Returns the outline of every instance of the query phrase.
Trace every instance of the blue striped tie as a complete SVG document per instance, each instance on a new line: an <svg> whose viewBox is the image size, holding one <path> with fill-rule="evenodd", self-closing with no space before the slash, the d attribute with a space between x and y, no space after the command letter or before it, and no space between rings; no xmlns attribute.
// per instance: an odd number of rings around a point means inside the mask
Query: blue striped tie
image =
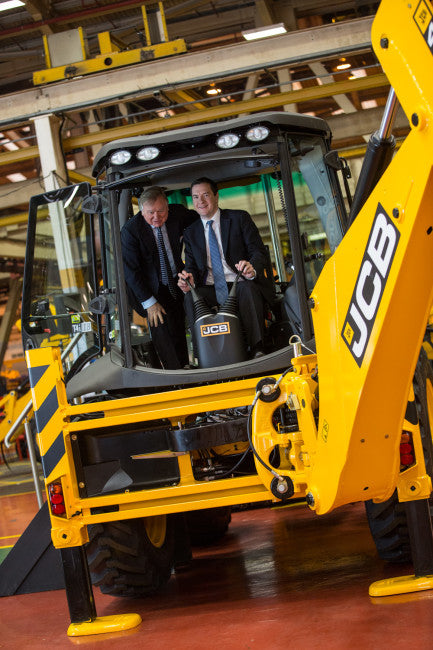
<svg viewBox="0 0 433 650"><path fill-rule="evenodd" d="M162 284L168 286L170 293L173 297L176 297L176 285L169 262L161 228L162 227L156 227L157 237L157 244L160 263L161 275L161 280Z"/></svg>
<svg viewBox="0 0 433 650"><path fill-rule="evenodd" d="M219 305L223 305L228 296L228 288L224 273L218 242L212 226L214 220L211 220L206 223L209 227L208 233L209 235L209 248L210 252L216 297Z"/></svg>

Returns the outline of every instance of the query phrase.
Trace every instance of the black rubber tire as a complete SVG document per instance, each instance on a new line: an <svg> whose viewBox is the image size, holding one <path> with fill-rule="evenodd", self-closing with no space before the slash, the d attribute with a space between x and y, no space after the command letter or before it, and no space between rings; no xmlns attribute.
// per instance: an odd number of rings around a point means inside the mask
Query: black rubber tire
<svg viewBox="0 0 433 650"><path fill-rule="evenodd" d="M228 529L231 519L231 505L225 507L221 507L192 511L186 513L186 520L192 546L205 546L213 544L224 536Z"/></svg>
<svg viewBox="0 0 433 650"><path fill-rule="evenodd" d="M98 586L102 593L115 596L140 597L152 594L168 582L174 565L174 527L171 517L167 516L166 522L165 538L156 545L150 539L146 531L145 518L117 521L89 526L89 536L90 540L86 547L89 568L93 585Z"/></svg>
<svg viewBox="0 0 433 650"><path fill-rule="evenodd" d="M408 562L411 558L410 549L410 545L405 511L404 505L398 501L397 492L394 492L391 498L382 503L374 503L370 500L365 503L367 517L370 529L379 557L386 561L398 563Z"/></svg>
<svg viewBox="0 0 433 650"><path fill-rule="evenodd" d="M400 563L411 561L410 541L404 504L398 501L396 490L390 499L382 503L374 503L368 500L365 504L369 526L380 558L390 562ZM433 455L432 436L429 422L427 400L426 385L433 387L433 371L425 352L422 348L416 367L413 383L417 416L419 421L427 473L433 478ZM433 514L432 503L432 498L430 498L430 513Z"/></svg>

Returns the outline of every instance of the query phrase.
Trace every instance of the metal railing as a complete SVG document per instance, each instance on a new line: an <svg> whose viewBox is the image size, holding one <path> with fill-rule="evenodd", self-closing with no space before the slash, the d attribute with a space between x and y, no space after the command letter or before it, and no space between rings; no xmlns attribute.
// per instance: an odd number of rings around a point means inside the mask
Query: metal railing
<svg viewBox="0 0 433 650"><path fill-rule="evenodd" d="M19 426L24 422L25 435L28 448L29 458L31 465L33 479L39 508L42 508L44 502L41 488L39 480L39 475L34 442L31 429L30 423L27 417L28 414L32 408L32 401L31 398L20 414L12 425L5 437L5 444L6 448L10 448L13 443L12 439ZM62 363L77 343L83 333L81 332L74 336L61 354Z"/></svg>

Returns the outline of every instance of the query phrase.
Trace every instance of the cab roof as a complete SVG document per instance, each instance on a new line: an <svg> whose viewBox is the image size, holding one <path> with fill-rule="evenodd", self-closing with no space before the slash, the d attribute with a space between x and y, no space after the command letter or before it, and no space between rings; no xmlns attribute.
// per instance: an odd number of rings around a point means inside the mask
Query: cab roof
<svg viewBox="0 0 433 650"><path fill-rule="evenodd" d="M289 132L310 133L318 135L326 139L330 139L331 133L328 124L322 119L295 113L275 112L265 112L222 121L140 136L120 139L110 142L101 147L95 158L92 171L93 176L97 177L110 163L110 155L120 149L132 149L137 150L144 146L160 145L164 147L175 144L180 145L195 145L198 150L201 144L211 135L217 135L255 125L267 125L281 131ZM188 155L185 149L185 156ZM142 163L143 167L147 163Z"/></svg>

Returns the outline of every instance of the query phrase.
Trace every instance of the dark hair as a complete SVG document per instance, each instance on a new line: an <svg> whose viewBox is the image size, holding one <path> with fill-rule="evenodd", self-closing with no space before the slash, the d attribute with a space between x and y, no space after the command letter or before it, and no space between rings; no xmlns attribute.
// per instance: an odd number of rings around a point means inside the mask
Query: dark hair
<svg viewBox="0 0 433 650"><path fill-rule="evenodd" d="M167 202L167 198L163 188L158 186L150 186L145 188L138 199L138 205L141 212L143 208L143 204L148 202L153 204L158 198L163 197Z"/></svg>
<svg viewBox="0 0 433 650"><path fill-rule="evenodd" d="M192 195L192 188L196 185L200 184L205 183L209 184L214 194L214 195L218 193L218 186L216 182L206 177L200 177L192 182L190 186L190 190Z"/></svg>

